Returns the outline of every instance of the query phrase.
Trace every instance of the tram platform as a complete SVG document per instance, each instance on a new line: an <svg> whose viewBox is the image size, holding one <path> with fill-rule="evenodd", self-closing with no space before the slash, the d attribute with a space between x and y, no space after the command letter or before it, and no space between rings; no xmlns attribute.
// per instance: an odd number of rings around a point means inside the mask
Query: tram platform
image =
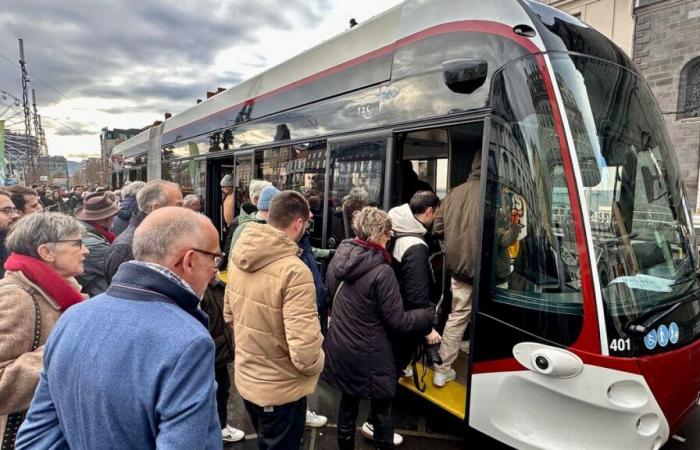
<svg viewBox="0 0 700 450"><path fill-rule="evenodd" d="M404 438L404 444L399 448L409 450L426 450L435 449L446 450L469 449L504 449L508 448L479 433L468 433L463 421L405 389L398 388L393 410L396 432L401 433ZM328 425L317 429L307 429L305 433L304 449L313 450L331 450L337 448L336 440L337 432L337 410L341 394L320 380L317 391L308 398L309 409L328 417ZM233 385L228 407L229 416L228 424L243 429L246 434L245 440L237 443L225 444L224 449L237 449L253 450L257 449L256 434L241 400ZM359 430L368 413L366 402L362 402L357 420L356 450L369 450L374 448L371 442L363 438ZM230 366L232 378L234 366Z"/></svg>

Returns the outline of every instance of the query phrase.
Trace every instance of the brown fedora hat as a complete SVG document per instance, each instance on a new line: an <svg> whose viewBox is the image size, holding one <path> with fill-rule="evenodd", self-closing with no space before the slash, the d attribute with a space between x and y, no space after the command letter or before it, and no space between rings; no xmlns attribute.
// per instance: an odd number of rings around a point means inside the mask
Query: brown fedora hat
<svg viewBox="0 0 700 450"><path fill-rule="evenodd" d="M77 209L75 213L75 217L80 220L89 221L95 221L109 218L117 214L120 208L117 205L115 195L110 191L105 192L100 192L92 193L86 196L83 203L83 206Z"/></svg>

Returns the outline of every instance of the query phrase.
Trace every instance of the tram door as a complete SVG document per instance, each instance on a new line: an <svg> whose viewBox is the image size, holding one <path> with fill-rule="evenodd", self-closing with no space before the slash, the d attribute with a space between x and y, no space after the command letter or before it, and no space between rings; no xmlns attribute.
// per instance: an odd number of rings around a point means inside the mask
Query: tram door
<svg viewBox="0 0 700 450"><path fill-rule="evenodd" d="M328 141L328 164L329 169L326 173L326 217L323 238L326 248L335 249L342 240L354 237L352 226L352 213L369 205L384 208L389 199L385 197L385 175L386 160L391 158L392 141L390 132L384 132L353 136L349 138Z"/></svg>
<svg viewBox="0 0 700 450"><path fill-rule="evenodd" d="M481 148L483 139L483 121L478 121L455 126L415 130L396 134L393 185L391 206L409 203L414 193L426 190L434 191L441 200L453 189L469 180L472 160ZM430 253L429 265L431 274L430 299L440 313L434 327L443 334L453 301L450 285L451 273L439 238L428 232L424 237ZM456 380L439 389L432 384L432 374L426 374L426 390L418 393L460 418L465 418L467 400L468 362L468 353L459 350L450 366L456 373ZM415 392L418 392L413 379L401 379L401 384ZM469 326L462 331L462 341L469 340ZM477 191L474 200L480 202L477 183ZM475 237L479 230L473 229ZM454 344L459 345L460 339Z"/></svg>
<svg viewBox="0 0 700 450"><path fill-rule="evenodd" d="M209 159L208 161L206 185L205 206L205 213L212 221L219 232L222 246L225 239L226 230L223 216L223 194L221 190L220 183L223 177L227 174L233 174L234 170L234 166L230 157L229 158Z"/></svg>

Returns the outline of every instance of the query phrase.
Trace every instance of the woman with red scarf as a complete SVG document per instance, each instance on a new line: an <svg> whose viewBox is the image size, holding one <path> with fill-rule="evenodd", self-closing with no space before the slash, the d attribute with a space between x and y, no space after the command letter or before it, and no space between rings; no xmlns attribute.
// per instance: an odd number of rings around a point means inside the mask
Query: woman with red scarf
<svg viewBox="0 0 700 450"><path fill-rule="evenodd" d="M111 191L88 194L83 202L83 206L76 210L75 217L81 221L85 228L85 233L83 237L83 242L90 252L85 261L85 269L83 274L77 277L78 281L81 285L84 293L91 297L98 295L106 291L109 285L105 271L105 259L110 247L116 236L111 230L114 218L119 211L115 196Z"/></svg>
<svg viewBox="0 0 700 450"><path fill-rule="evenodd" d="M343 241L337 249L327 271L327 287L333 298L331 320L324 345L325 363L322 378L342 393L338 412L338 445L341 450L353 449L356 423L360 399L368 399L370 403L369 419L362 427L363 434L373 439L378 449L392 449L402 441L401 436L393 433L391 405L397 387L397 374L391 342L392 335L404 335L426 329L432 320L429 310L417 309L404 312L397 281L391 266L391 257L385 249L391 235L392 223L386 213L374 207L365 207L353 216L353 228L357 238Z"/></svg>
<svg viewBox="0 0 700 450"><path fill-rule="evenodd" d="M42 364L44 344L51 330L62 312L85 298L80 292L80 287L73 277L83 272L83 261L88 251L82 244L83 227L77 220L64 214L48 212L25 216L16 223L6 242L10 255L4 265L6 272L0 283L0 447L10 449L14 448L14 438L28 408L37 385Z"/></svg>

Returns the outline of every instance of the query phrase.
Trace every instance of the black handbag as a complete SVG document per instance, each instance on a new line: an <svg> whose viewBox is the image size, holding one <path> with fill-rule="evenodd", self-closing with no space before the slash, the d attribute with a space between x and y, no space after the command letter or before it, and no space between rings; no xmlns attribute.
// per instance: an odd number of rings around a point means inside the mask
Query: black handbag
<svg viewBox="0 0 700 450"><path fill-rule="evenodd" d="M14 450L15 446L15 441L17 433L26 416L26 411L15 413L7 415L7 420L0 450ZM29 294L33 301L35 308L34 338L31 351L35 351L39 346L40 342L41 326L41 315L38 301L31 291L25 287L14 285L13 286L19 287L24 290Z"/></svg>

